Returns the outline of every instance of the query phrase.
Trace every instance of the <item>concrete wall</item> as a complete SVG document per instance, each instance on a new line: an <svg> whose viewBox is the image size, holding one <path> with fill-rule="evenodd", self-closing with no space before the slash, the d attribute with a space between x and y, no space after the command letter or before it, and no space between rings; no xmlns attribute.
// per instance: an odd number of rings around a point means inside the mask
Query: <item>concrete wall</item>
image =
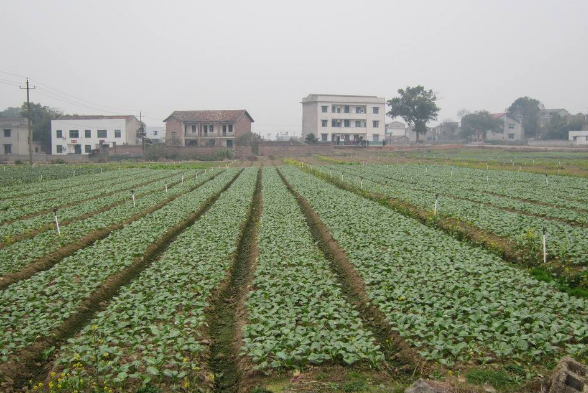
<svg viewBox="0 0 588 393"><path fill-rule="evenodd" d="M262 156L290 157L297 156L309 156L315 154L332 154L334 150L333 144L327 143L329 144L307 145L269 145L259 144L259 155Z"/></svg>

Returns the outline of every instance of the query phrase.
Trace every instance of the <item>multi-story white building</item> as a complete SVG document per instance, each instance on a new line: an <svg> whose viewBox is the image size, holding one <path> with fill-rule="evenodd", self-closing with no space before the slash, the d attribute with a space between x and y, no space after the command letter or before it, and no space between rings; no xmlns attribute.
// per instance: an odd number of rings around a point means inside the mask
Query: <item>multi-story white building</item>
<svg viewBox="0 0 588 393"><path fill-rule="evenodd" d="M315 135L320 142L332 142L336 144L356 143L361 140L365 141L378 142L383 141L385 134L385 99L374 96L364 96L317 94L311 94L302 99L303 114L302 129L302 138L311 133Z"/></svg>
<svg viewBox="0 0 588 393"><path fill-rule="evenodd" d="M29 154L28 137L28 123L26 118L0 118L0 158L7 158L2 156L20 155L24 156ZM41 153L41 145L37 142L33 142L32 149L34 154L38 154Z"/></svg>
<svg viewBox="0 0 588 393"><path fill-rule="evenodd" d="M511 117L506 113L496 113L491 115L494 118L501 119L503 122L503 129L501 133L488 132L486 136L486 140L498 140L521 141L525 138L524 132L524 128L520 120Z"/></svg>
<svg viewBox="0 0 588 393"><path fill-rule="evenodd" d="M150 140L153 143L160 143L165 141L165 136L166 130L165 132L165 127L152 126L148 126L145 128L146 132L146 138Z"/></svg>
<svg viewBox="0 0 588 393"><path fill-rule="evenodd" d="M59 119L51 121L51 142L53 155L80 154L89 154L91 150L99 148L102 145L113 147L117 145L137 145L141 143L140 138L137 137L137 133L141 125L140 121L133 115L116 116L79 116L63 116Z"/></svg>

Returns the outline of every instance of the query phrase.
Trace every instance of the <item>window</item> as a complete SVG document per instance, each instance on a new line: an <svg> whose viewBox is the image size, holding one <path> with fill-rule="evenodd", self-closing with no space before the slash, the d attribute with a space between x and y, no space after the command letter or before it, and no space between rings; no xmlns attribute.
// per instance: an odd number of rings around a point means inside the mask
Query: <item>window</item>
<svg viewBox="0 0 588 393"><path fill-rule="evenodd" d="M97 137L100 138L107 138L107 130L97 130Z"/></svg>
<svg viewBox="0 0 588 393"><path fill-rule="evenodd" d="M344 105L344 113L350 113L350 108L347 104L345 107Z"/></svg>
<svg viewBox="0 0 588 393"><path fill-rule="evenodd" d="M214 125L210 124L209 127L209 132L212 132L210 133L214 132Z"/></svg>
<svg viewBox="0 0 588 393"><path fill-rule="evenodd" d="M35 153L39 153L39 148L37 147L35 147L34 151L35 149Z"/></svg>
<svg viewBox="0 0 588 393"><path fill-rule="evenodd" d="M87 153L91 153L91 145L85 145L84 148L84 152Z"/></svg>
<svg viewBox="0 0 588 393"><path fill-rule="evenodd" d="M356 109L356 113L362 114L365 113L365 107L361 106L357 106Z"/></svg>
<svg viewBox="0 0 588 393"><path fill-rule="evenodd" d="M69 130L69 138L79 138L79 130Z"/></svg>
<svg viewBox="0 0 588 393"><path fill-rule="evenodd" d="M231 124L229 124L228 128L229 132L233 132L233 125Z"/></svg>
<svg viewBox="0 0 588 393"><path fill-rule="evenodd" d="M350 120L344 120L344 127L350 127Z"/></svg>
<svg viewBox="0 0 588 393"><path fill-rule="evenodd" d="M357 120L355 122L355 127L361 127L361 121Z"/></svg>
<svg viewBox="0 0 588 393"><path fill-rule="evenodd" d="M63 146L61 145L56 145L56 153L60 154L63 153Z"/></svg>
<svg viewBox="0 0 588 393"><path fill-rule="evenodd" d="M371 135L373 136L373 141L375 142L379 142L379 134L375 134Z"/></svg>
<svg viewBox="0 0 588 393"><path fill-rule="evenodd" d="M121 130L115 130L115 138L121 138Z"/></svg>
<svg viewBox="0 0 588 393"><path fill-rule="evenodd" d="M514 139L514 135L515 137L514 133L509 133L508 135L508 139Z"/></svg>
<svg viewBox="0 0 588 393"><path fill-rule="evenodd" d="M333 119L332 122L332 127L341 127L341 120L337 120Z"/></svg>
<svg viewBox="0 0 588 393"><path fill-rule="evenodd" d="M9 138L11 137L11 129L4 129L3 132L4 133L4 137Z"/></svg>
<svg viewBox="0 0 588 393"><path fill-rule="evenodd" d="M321 120L321 126L323 127L327 127L328 125L328 120Z"/></svg>
<svg viewBox="0 0 588 393"><path fill-rule="evenodd" d="M322 112L323 113L327 113L328 111L328 106L321 106Z"/></svg>
<svg viewBox="0 0 588 393"><path fill-rule="evenodd" d="M332 112L335 113L341 113L341 109L340 107L332 106Z"/></svg>
<svg viewBox="0 0 588 393"><path fill-rule="evenodd" d="M158 131L153 131L153 135L156 136L158 135Z"/></svg>
<svg viewBox="0 0 588 393"><path fill-rule="evenodd" d="M373 128L378 128L379 126L379 121L373 121Z"/></svg>
<svg viewBox="0 0 588 393"><path fill-rule="evenodd" d="M196 125L192 125L192 127L191 128L193 133L196 132Z"/></svg>
<svg viewBox="0 0 588 393"><path fill-rule="evenodd" d="M85 138L91 138L91 130L85 130Z"/></svg>
<svg viewBox="0 0 588 393"><path fill-rule="evenodd" d="M56 130L56 137L59 138L63 138L63 134L62 130Z"/></svg>
<svg viewBox="0 0 588 393"><path fill-rule="evenodd" d="M321 141L323 142L327 142L328 140L328 134L324 133L322 133L321 136Z"/></svg>
<svg viewBox="0 0 588 393"><path fill-rule="evenodd" d="M222 125L222 130L223 134L226 134L227 130L227 125Z"/></svg>
<svg viewBox="0 0 588 393"><path fill-rule="evenodd" d="M4 154L12 154L12 145L10 144L4 144Z"/></svg>
<svg viewBox="0 0 588 393"><path fill-rule="evenodd" d="M373 107L373 114L379 114L379 107Z"/></svg>
<svg viewBox="0 0 588 393"><path fill-rule="evenodd" d="M510 124L509 122L508 127L510 130L516 129L515 128L515 124Z"/></svg>
<svg viewBox="0 0 588 393"><path fill-rule="evenodd" d="M229 148L233 148L233 141L232 139L228 139L226 142L226 147Z"/></svg>

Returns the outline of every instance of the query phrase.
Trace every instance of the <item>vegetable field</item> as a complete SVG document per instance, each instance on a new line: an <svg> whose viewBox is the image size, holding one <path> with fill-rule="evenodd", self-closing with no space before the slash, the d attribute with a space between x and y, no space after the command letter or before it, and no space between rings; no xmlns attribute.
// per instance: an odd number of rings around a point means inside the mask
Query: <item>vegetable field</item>
<svg viewBox="0 0 588 393"><path fill-rule="evenodd" d="M376 371L382 380L410 382L419 377L432 377L454 383L472 371L502 373L511 391L543 380L560 357L567 355L586 362L588 354L588 228L588 181L584 178L430 163L436 158L429 154L426 163L339 165L335 159L314 166L291 160L280 166L196 168L188 165L154 169L81 166L7 167L0 174L0 392L215 392L279 391L269 383L276 377L296 382L306 373L350 372L358 375ZM346 386L330 390L359 391Z"/></svg>

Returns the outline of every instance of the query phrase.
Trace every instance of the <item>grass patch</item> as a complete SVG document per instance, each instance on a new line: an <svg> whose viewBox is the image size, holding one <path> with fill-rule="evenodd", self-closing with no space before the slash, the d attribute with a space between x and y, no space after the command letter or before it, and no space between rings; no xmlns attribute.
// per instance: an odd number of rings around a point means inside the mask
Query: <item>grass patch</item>
<svg viewBox="0 0 588 393"><path fill-rule="evenodd" d="M467 382L478 385L482 385L487 384L492 386L497 389L504 389L513 383L513 381L510 376L506 373L501 371L495 370L476 369L469 371L466 375Z"/></svg>

